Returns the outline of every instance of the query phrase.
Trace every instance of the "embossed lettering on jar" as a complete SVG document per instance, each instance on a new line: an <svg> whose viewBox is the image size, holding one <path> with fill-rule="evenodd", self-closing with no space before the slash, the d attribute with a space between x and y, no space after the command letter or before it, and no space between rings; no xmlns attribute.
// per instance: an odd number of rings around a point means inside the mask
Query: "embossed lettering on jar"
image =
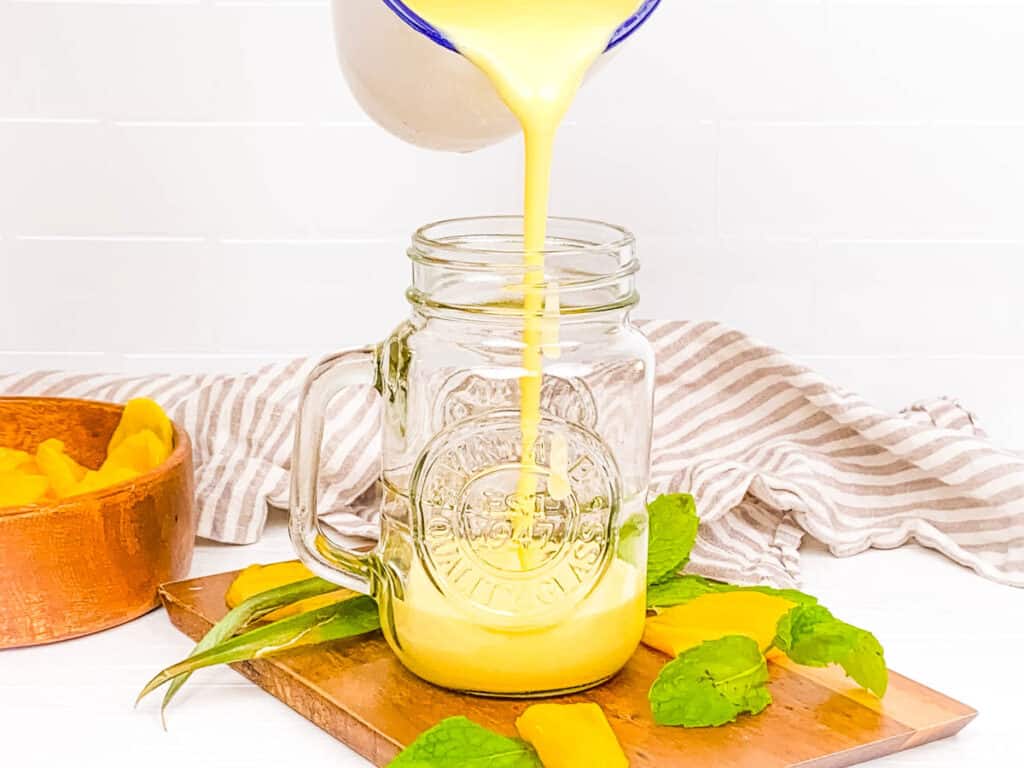
<svg viewBox="0 0 1024 768"><path fill-rule="evenodd" d="M403 663L416 674L444 687L491 695L536 696L591 687L617 672L639 644L645 612L646 513L653 390L653 357L647 341L631 324L637 265L633 236L618 227L585 220L551 219L542 278L549 300L545 317L541 417L533 464L523 467L518 385L523 374L523 257L521 217L444 221L418 231L408 252L413 264L410 315L382 345L347 352L324 362L311 381L302 409L302 430L297 447L291 533L303 559L324 577L370 592L378 599L385 636ZM380 543L372 554L349 553L325 536L315 523L315 458L325 404L342 386L375 385L384 399ZM516 488L523 471L535 473L535 491L525 505Z"/></svg>

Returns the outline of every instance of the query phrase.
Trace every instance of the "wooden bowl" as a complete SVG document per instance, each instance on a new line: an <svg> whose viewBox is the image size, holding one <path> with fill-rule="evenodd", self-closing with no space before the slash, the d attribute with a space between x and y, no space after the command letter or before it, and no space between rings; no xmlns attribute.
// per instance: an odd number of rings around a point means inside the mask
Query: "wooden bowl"
<svg viewBox="0 0 1024 768"><path fill-rule="evenodd" d="M187 433L175 424L173 452L165 463L136 479L87 494L36 505L0 508L0 648L47 643L96 632L131 620L158 606L157 588L161 583L185 578L191 564L196 523L191 446ZM74 399L0 397L0 446L32 451L46 438L63 439L69 454L85 466L98 467L105 457L107 445L119 421L122 406Z"/></svg>

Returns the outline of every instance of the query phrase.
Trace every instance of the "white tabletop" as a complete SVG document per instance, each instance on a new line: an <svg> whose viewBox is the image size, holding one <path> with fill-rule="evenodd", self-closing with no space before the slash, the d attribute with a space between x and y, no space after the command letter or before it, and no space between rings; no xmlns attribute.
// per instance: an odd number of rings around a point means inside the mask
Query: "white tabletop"
<svg viewBox="0 0 1024 768"><path fill-rule="evenodd" d="M182 691L168 715L169 731L162 731L158 714L159 696L153 696L136 711L131 706L138 689L155 671L187 654L193 644L170 625L161 610L128 624L90 637L37 648L0 651L0 764L14 766L182 767L187 766L331 766L335 768L361 768L370 764L231 670L224 668L199 672ZM929 551L913 546L887 552L873 551L850 559L836 559L817 546L804 547L805 589L817 595L838 616L874 631L884 644L890 667L973 706L982 714L957 737L875 762L881 768L942 768L1022 765L1024 742L1020 735L1020 692L1024 679L1024 591L993 584ZM200 541L191 574L212 574L255 562L270 562L291 557L282 519L274 519L259 544L236 548Z"/></svg>

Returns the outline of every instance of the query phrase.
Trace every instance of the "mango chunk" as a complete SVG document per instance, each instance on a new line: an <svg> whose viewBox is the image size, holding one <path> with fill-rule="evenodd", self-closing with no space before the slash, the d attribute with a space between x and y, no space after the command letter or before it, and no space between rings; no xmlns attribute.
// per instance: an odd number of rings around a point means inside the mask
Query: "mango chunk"
<svg viewBox="0 0 1024 768"><path fill-rule="evenodd" d="M779 619L796 605L792 602L777 596L753 592L724 592L703 595L686 603L666 609L646 620L642 643L674 657L706 641L732 635L748 636L755 640L763 652L769 648L773 640Z"/></svg>
<svg viewBox="0 0 1024 768"><path fill-rule="evenodd" d="M571 704L546 703L531 705L516 721L516 727L521 737L533 746L545 768L628 768L628 761L601 708L594 702Z"/></svg>
<svg viewBox="0 0 1024 768"><path fill-rule="evenodd" d="M298 615L350 599L355 596L355 592L343 588L324 594L304 599L278 609L261 617L265 621L272 622Z"/></svg>
<svg viewBox="0 0 1024 768"><path fill-rule="evenodd" d="M35 461L41 471L48 479L55 497L63 498L75 492L75 488L85 477L87 470L66 453L64 443L56 439L47 439L37 447Z"/></svg>
<svg viewBox="0 0 1024 768"><path fill-rule="evenodd" d="M49 481L45 476L25 474L19 471L0 472L0 507L12 507L33 504L43 499L49 487Z"/></svg>
<svg viewBox="0 0 1024 768"><path fill-rule="evenodd" d="M34 456L31 456L28 461L18 467L16 471L22 474L31 475L43 475L45 474L39 466Z"/></svg>
<svg viewBox="0 0 1024 768"><path fill-rule="evenodd" d="M302 563L296 560L265 565L261 564L251 564L241 571L229 587L225 597L227 606L232 609L254 595L265 591L289 584L308 579L314 576Z"/></svg>
<svg viewBox="0 0 1024 768"><path fill-rule="evenodd" d="M168 456L173 449L173 427L169 418L160 406L153 400L146 398L135 398L126 403L121 419L108 445L108 457L126 440L131 436L145 430L151 431L165 446Z"/></svg>
<svg viewBox="0 0 1024 768"><path fill-rule="evenodd" d="M106 488L120 483L127 482L139 476L139 472L129 468L113 466L114 467L104 467L97 471L89 470L81 482L76 485L71 495L83 494Z"/></svg>
<svg viewBox="0 0 1024 768"><path fill-rule="evenodd" d="M53 438L45 440L36 449L35 455L16 449L0 447L0 506L14 506L53 501L75 495L87 493L131 480L153 469L168 459L173 449L173 425L158 404L149 399L136 399L127 403L117 428L108 445L107 457L99 470L89 470L67 454L63 441Z"/></svg>
<svg viewBox="0 0 1024 768"><path fill-rule="evenodd" d="M6 472L21 468L33 460L31 454L24 451L13 449L0 447L0 472Z"/></svg>
<svg viewBox="0 0 1024 768"><path fill-rule="evenodd" d="M253 596L272 589L313 578L314 574L298 561L288 561L268 565L254 564L247 567L237 576L228 589L225 599L229 608L233 608ZM340 587L338 590L305 599L278 609L264 616L264 621L275 621L310 611L351 598L356 593Z"/></svg>
<svg viewBox="0 0 1024 768"><path fill-rule="evenodd" d="M170 454L170 448L153 431L147 428L130 435L123 440L115 447L110 449L101 469L126 468L141 474L150 471L165 461Z"/></svg>

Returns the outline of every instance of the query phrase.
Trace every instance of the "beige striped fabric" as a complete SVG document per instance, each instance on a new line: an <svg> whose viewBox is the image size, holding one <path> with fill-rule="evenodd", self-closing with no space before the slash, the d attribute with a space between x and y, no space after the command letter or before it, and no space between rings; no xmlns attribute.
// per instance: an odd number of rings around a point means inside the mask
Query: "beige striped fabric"
<svg viewBox="0 0 1024 768"><path fill-rule="evenodd" d="M1024 457L991 445L969 412L947 398L917 404L898 414L886 413L829 382L779 352L716 322L650 322L642 324L658 355L653 457L653 490L694 493L703 522L690 567L693 571L742 583L796 584L799 579L799 545L808 534L840 556L917 541L995 581L1024 587ZM225 542L248 543L260 538L269 505L286 507L292 432L298 396L314 361L300 360L245 375L109 376L48 372L0 375L0 392L123 401L140 395L157 399L194 437L201 536ZM379 404L373 391L365 388L338 399L330 414L323 457L322 508L332 510L327 522L346 534L369 537L377 535L372 493L379 466Z"/></svg>

